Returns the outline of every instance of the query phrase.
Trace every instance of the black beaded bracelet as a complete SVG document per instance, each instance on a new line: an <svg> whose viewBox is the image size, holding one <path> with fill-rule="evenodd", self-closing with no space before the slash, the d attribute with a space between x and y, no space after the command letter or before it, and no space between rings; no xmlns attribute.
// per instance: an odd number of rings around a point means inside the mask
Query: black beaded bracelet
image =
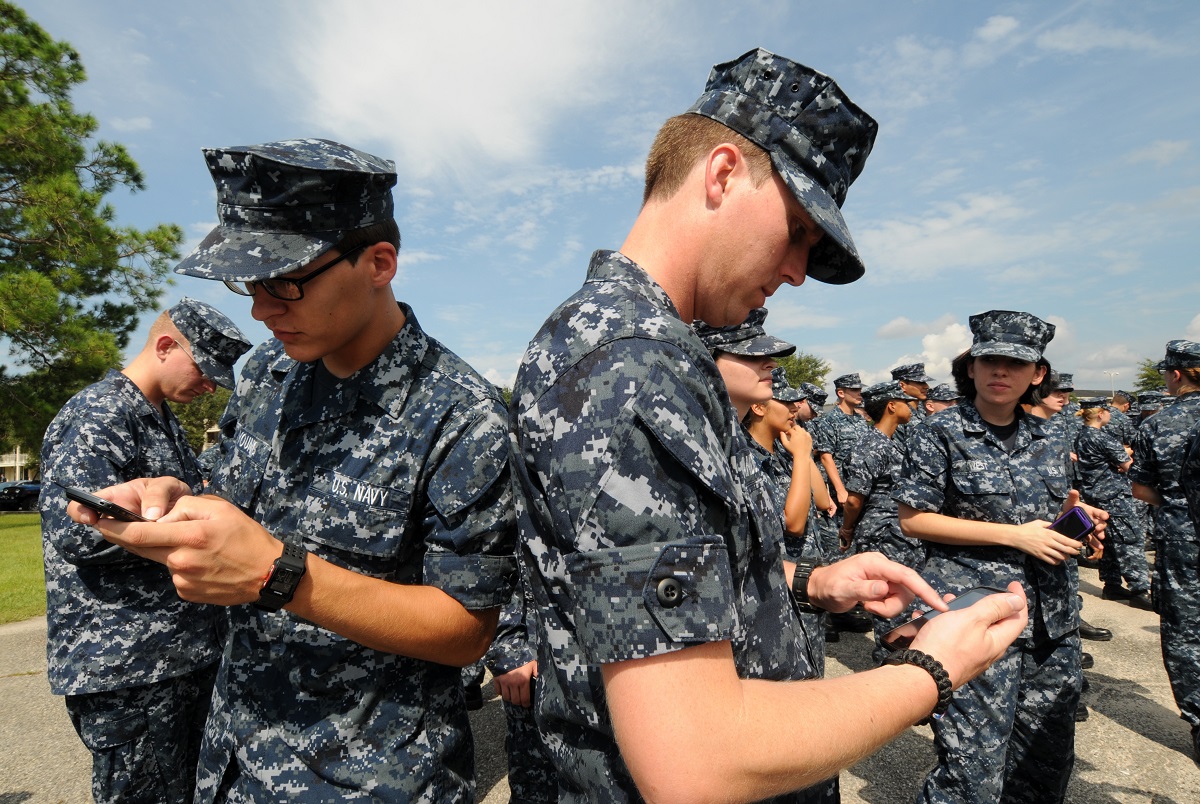
<svg viewBox="0 0 1200 804"><path fill-rule="evenodd" d="M947 711L951 700L953 689L949 677L941 663L931 656L921 651L913 649L907 649L889 656L884 663L890 665L911 664L926 670L933 678L938 688L938 700L933 710L929 716L918 721L916 725L924 725L935 719L940 719Z"/></svg>

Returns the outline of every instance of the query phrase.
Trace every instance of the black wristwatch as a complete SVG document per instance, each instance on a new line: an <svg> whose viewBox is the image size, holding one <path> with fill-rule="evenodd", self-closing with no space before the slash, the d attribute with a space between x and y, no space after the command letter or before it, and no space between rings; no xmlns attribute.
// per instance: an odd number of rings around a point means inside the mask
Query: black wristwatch
<svg viewBox="0 0 1200 804"><path fill-rule="evenodd" d="M818 613L824 611L811 603L808 596L807 588L811 574L817 568L827 564L815 559L802 558L795 561L795 569L791 585L791 593L800 610L809 613Z"/></svg>
<svg viewBox="0 0 1200 804"><path fill-rule="evenodd" d="M263 611L276 612L292 600L295 592L306 571L306 562L307 552L303 547L285 542L282 555L276 559L266 577L260 591L260 598L252 605Z"/></svg>

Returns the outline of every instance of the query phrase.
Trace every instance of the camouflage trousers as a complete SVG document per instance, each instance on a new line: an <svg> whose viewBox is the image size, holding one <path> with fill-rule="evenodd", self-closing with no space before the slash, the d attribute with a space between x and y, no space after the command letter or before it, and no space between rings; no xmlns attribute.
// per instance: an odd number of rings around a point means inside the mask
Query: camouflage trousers
<svg viewBox="0 0 1200 804"><path fill-rule="evenodd" d="M1099 577L1105 586L1120 586L1123 578L1128 588L1136 592L1147 591L1150 587L1150 574L1145 552L1144 529L1131 503L1126 504L1098 502L1098 506L1108 511L1110 517L1105 531L1104 552L1100 560Z"/></svg>
<svg viewBox="0 0 1200 804"><path fill-rule="evenodd" d="M66 696L65 704L73 726L93 757L92 793L97 804L119 802L126 804L190 804L193 796L197 763L216 672L215 665L183 676L122 690Z"/></svg>
<svg viewBox="0 0 1200 804"><path fill-rule="evenodd" d="M1175 700L1183 718L1193 726L1200 725L1200 541L1158 541L1155 545L1155 563L1153 601L1160 618L1161 650Z"/></svg>
<svg viewBox="0 0 1200 804"><path fill-rule="evenodd" d="M1082 680L1080 640L1076 632L1061 638L1032 646L1016 644L985 672L955 692L949 712L933 725L939 762L926 778L917 801L944 804L983 804L1063 801L1074 762L1075 711L1079 701Z"/></svg>
<svg viewBox="0 0 1200 804"><path fill-rule="evenodd" d="M507 728L505 744L508 761L508 780L510 791L510 803L553 804L558 801L557 773L536 726L533 709L503 702Z"/></svg>
<svg viewBox="0 0 1200 804"><path fill-rule="evenodd" d="M889 533L874 541L868 549L876 550L891 560L920 572L924 568L926 554L924 542L893 533ZM891 651L883 647L882 639L887 633L910 619L915 611L914 606L894 618L884 618L872 615L875 647L872 651L872 657L877 665L883 662Z"/></svg>

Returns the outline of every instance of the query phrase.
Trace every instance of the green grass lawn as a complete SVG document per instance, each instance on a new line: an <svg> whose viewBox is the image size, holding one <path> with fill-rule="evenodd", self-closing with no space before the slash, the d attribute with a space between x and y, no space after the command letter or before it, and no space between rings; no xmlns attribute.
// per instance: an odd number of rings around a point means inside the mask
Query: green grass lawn
<svg viewBox="0 0 1200 804"><path fill-rule="evenodd" d="M4 558L0 562L0 624L18 621L46 613L45 588L41 542L40 519L38 513L0 514L0 549Z"/></svg>

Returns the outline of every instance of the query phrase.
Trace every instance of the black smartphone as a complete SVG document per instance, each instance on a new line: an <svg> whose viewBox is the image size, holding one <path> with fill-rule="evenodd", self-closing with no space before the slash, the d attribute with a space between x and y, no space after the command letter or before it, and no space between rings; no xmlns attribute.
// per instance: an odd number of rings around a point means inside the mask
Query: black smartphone
<svg viewBox="0 0 1200 804"><path fill-rule="evenodd" d="M1073 540L1081 542L1080 554L1087 559L1094 552L1086 538L1095 530L1095 524L1081 507L1075 506L1068 510L1052 523L1049 528Z"/></svg>
<svg viewBox="0 0 1200 804"><path fill-rule="evenodd" d="M881 640L884 647L893 651L903 650L909 647L920 629L930 620L942 612L935 610L917 613L913 618L889 632ZM993 587L981 586L969 590L959 595L947 604L951 611L969 607L988 595L1007 592L1007 590Z"/></svg>
<svg viewBox="0 0 1200 804"><path fill-rule="evenodd" d="M67 497L72 500L95 510L102 515L121 521L131 522L136 521L149 521L140 515L110 501L105 500L78 488L66 486L55 481L64 491Z"/></svg>

